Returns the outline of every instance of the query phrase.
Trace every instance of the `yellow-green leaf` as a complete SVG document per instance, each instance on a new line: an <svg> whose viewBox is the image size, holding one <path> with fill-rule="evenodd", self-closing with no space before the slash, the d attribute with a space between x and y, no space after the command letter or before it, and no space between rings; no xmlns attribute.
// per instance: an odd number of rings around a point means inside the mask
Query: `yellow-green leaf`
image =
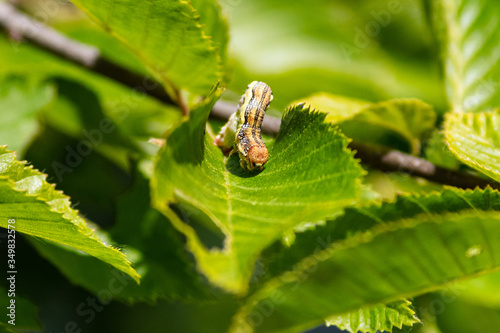
<svg viewBox="0 0 500 333"><path fill-rule="evenodd" d="M138 282L140 277L130 265L124 254L112 246L104 243L78 214L71 206L69 198L59 191L55 190L55 186L44 180L47 176L22 162L16 161L14 152L7 150L5 146L0 146L0 227L13 229L17 232L65 246L84 252L101 260L128 274Z"/></svg>
<svg viewBox="0 0 500 333"><path fill-rule="evenodd" d="M269 160L262 171L248 172L240 167L237 153L226 159L219 148L213 144L213 138L204 134L205 124L213 102L209 101L191 114L191 118L174 131L167 139L167 146L159 153L152 187L154 203L188 239L188 247L193 253L197 261L197 267L216 285L235 293L245 293L255 261L263 249L281 236L286 231L305 222L316 222L340 214L344 206L355 203L360 196L360 176L364 173L347 148L347 140L332 126L324 122L325 114L296 107L287 111L283 118L279 135L270 147ZM199 229L200 225L219 236L219 246L207 246L202 242Z"/></svg>
<svg viewBox="0 0 500 333"><path fill-rule="evenodd" d="M118 38L133 50L149 67L161 82L169 89L185 89L198 94L204 94L208 92L212 84L221 78L221 58L219 51L223 47L216 48L200 24L198 15L204 13L197 13L189 2L181 0L158 1L134 0L119 1L109 0L74 0L73 2L95 20L106 30Z"/></svg>

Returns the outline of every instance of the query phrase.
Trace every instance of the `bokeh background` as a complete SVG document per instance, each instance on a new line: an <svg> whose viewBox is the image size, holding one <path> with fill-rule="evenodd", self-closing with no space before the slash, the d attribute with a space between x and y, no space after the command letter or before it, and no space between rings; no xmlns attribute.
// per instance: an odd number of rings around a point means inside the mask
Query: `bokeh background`
<svg viewBox="0 0 500 333"><path fill-rule="evenodd" d="M372 101L379 101L401 97L416 97L434 106L440 115L445 111L444 93L438 65L438 57L422 3L415 0L319 0L297 1L261 0L219 0L230 26L230 40L228 51L227 89L222 98L236 103L249 82L256 80L266 81L272 88L275 96L269 114L279 115L291 102L320 91ZM179 111L161 104L152 98L145 98L110 80L75 66L22 41L16 41L1 33L0 38L0 77L18 77L33 83L46 82L48 87L42 94L34 93L32 100L44 106L36 121L17 129L15 138L0 122L0 140L19 152L19 156L49 174L49 180L58 183L57 187L69 195L83 215L104 228L111 227L117 218L118 204L133 182L135 176L125 170L131 170L125 151L129 149L149 149L146 143L150 137L160 137L180 119ZM126 304L114 301L96 310L94 318L89 322L75 312L78 306L94 296L70 282L24 240L18 239L19 291L36 297L37 311L47 332L66 332L68 323L74 322L84 332L224 332L236 307L235 299L220 294L216 308L211 302L195 303L161 299L154 303ZM97 46L106 57L146 75L147 71L132 53L90 21L67 0L17 0L16 4L26 12L74 39ZM55 161L63 161L67 153L64 147L76 145L82 128L89 127L104 116L111 118L120 129L107 139L110 146L122 146L124 150L104 150L88 157L60 182L51 165ZM394 184L411 189L411 181L403 176L372 173L367 178L384 197L393 197L397 191ZM313 332L336 332L336 328L319 328ZM5 106L0 112L3 118L10 110ZM134 138L134 142L122 141L124 136Z"/></svg>

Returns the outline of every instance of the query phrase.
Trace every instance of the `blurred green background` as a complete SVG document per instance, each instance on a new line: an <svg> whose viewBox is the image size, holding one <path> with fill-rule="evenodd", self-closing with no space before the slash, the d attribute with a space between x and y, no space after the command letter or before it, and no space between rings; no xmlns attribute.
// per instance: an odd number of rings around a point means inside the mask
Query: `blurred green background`
<svg viewBox="0 0 500 333"><path fill-rule="evenodd" d="M272 88L275 97L269 114L278 115L292 102L316 92L323 91L373 101L402 97L415 97L432 104L441 115L445 110L444 92L438 65L438 55L420 2L409 0L392 1L382 0L316 0L287 2L275 0L219 0L230 26L230 43L228 51L227 89L222 98L236 103L249 82L256 80L266 81ZM26 137L21 141L6 137L9 146L18 150L20 157L49 174L49 181L58 183L57 187L69 195L84 216L106 228L113 225L119 213L118 202L136 180L129 152L134 151L139 155L152 152L146 142L151 137L160 137L181 118L178 110L163 105L151 98L145 98L110 80L88 72L26 43L13 41L1 33L0 38L0 76L21 80L22 84L41 86L35 94L41 103L31 107L42 109L36 121L26 120ZM95 318L82 317L76 311L79 305L93 296L82 288L73 285L25 241L18 241L20 273L17 288L39 306L37 310L46 332L68 332L67 322L73 322L84 332L223 332L228 326L238 302L228 295L216 295L217 302L185 303L180 300L160 300L155 304L140 303L129 305L114 301L95 312ZM28 13L73 38L99 47L105 56L127 67L143 73L148 73L132 53L90 21L68 1L44 0L18 0L17 4ZM67 155L63 147L74 145L83 129L95 126L88 119L100 119L104 116L111 118L119 128L100 148L60 182L51 165L55 161L61 160ZM398 191L412 189L412 182L406 176L371 174L369 180L386 197L393 197ZM1 118L6 119L8 110L0 111ZM42 277L34 283L32 276Z"/></svg>

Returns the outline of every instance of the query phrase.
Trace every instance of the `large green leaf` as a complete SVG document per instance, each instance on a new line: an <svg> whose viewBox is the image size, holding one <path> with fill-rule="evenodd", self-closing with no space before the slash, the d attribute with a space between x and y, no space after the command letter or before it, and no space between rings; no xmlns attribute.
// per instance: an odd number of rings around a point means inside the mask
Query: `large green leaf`
<svg viewBox="0 0 500 333"><path fill-rule="evenodd" d="M222 13L221 8L217 0L190 0L191 4L199 15L200 22L206 35L211 37L214 45L219 48L218 53L225 64L228 42L229 40L228 25L225 17Z"/></svg>
<svg viewBox="0 0 500 333"><path fill-rule="evenodd" d="M63 77L73 81L77 81L95 94L100 103L104 115L114 121L121 130L134 138L146 140L152 137L160 137L169 127L178 122L180 115L177 108L160 104L157 100L138 93L120 84L92 73L69 62L62 61L54 55L39 49L28 43L22 43L13 48L5 36L0 35L0 63L8 63L10 66L0 66L0 75L13 75L29 77L33 79L42 80L48 77ZM108 54L117 52L123 54L123 50L108 42L112 37L108 36L108 39L96 38L97 32L89 33L84 29L90 24L87 22L79 33L71 32L69 34L86 42L92 39L102 50L109 46ZM73 118L63 117L58 119L58 124L67 129L74 129L72 122ZM46 120L51 124L56 117L52 117ZM93 29L100 29L94 25L92 25ZM60 112L66 111L59 107ZM134 65L125 63L132 67Z"/></svg>
<svg viewBox="0 0 500 333"><path fill-rule="evenodd" d="M192 113L191 119L180 126L167 139L167 146L159 153L152 189L154 203L188 239L188 246L197 259L198 268L215 284L232 292L243 293L246 289L257 256L269 244L281 236L283 232L305 222L316 222L340 214L344 206L355 203L360 195L360 177L363 172L347 148L347 140L330 125L324 123L325 114L298 107L288 110L282 121L280 132L271 149L269 159L263 171L246 172L239 166L237 153L226 159L220 150L212 143L214 139L204 133L205 124L213 102L209 101ZM207 248L195 230L198 223L219 237L219 247ZM171 208L173 203L177 211L177 216Z"/></svg>
<svg viewBox="0 0 500 333"><path fill-rule="evenodd" d="M338 124L345 135L359 142L377 143L408 151L417 155L420 151L421 141L427 139L435 125L436 115L432 107L428 104L416 99L396 99L378 103L374 103L323 93L319 93L297 101L313 108L328 113L326 120ZM404 142L403 144L398 144L398 140Z"/></svg>
<svg viewBox="0 0 500 333"><path fill-rule="evenodd" d="M481 210L500 210L496 203L500 201L500 193L491 189L472 191L466 191L449 188L439 194L435 192L428 195L410 195L398 196L395 202L384 202L380 206L375 204L366 207L352 208L347 208L346 213L333 221L329 221L324 225L317 226L312 230L297 233L293 244L288 248L271 249L264 257L264 263L270 277L275 277L282 274L319 250L323 250L334 243L344 240L354 233L367 231L384 221L388 223L404 219L414 218L427 210L435 215L450 213L466 212L474 207Z"/></svg>
<svg viewBox="0 0 500 333"><path fill-rule="evenodd" d="M411 307L411 302L404 300L400 300L387 305L379 304L354 311L346 314L329 317L326 321L327 326L336 326L343 330L346 330L352 333L363 332L372 333L376 333L380 331L384 331L392 332L393 327L397 327L401 329L403 325L411 326L421 321L415 316L415 311Z"/></svg>
<svg viewBox="0 0 500 333"><path fill-rule="evenodd" d="M118 242L131 259L134 267L141 275L141 284L132 283L131 278L95 258L48 243L32 242L39 252L54 264L74 283L82 286L96 294L101 290L109 290L113 295L113 299L128 301L155 301L159 299L205 299L209 297L208 288L202 288L201 277L196 274L193 263L188 260L179 235L170 223L162 214L150 207L150 198L148 182L139 172L136 176L136 182L129 192L120 197L117 207L118 215L115 223L108 231L111 237Z"/></svg>
<svg viewBox="0 0 500 333"><path fill-rule="evenodd" d="M476 112L490 110L500 105L500 96L497 79L500 74L500 50L497 43L500 38L500 32L498 20L500 16L500 2L493 0L428 0L435 29L441 49L447 95L450 107L453 111Z"/></svg>
<svg viewBox="0 0 500 333"><path fill-rule="evenodd" d="M135 1L129 0L121 1L107 0L103 1L93 0L74 0L73 2L101 25L105 30L110 32L131 48L150 68L157 77L169 90L181 88L200 94L205 94L213 83L221 77L221 57L219 53L222 48L217 49L200 24L195 10L190 3L182 0L158 1ZM207 26L215 30L224 29L225 24L220 16L210 15L215 22Z"/></svg>
<svg viewBox="0 0 500 333"><path fill-rule="evenodd" d="M447 114L445 124L445 135L447 144L450 150L464 163L497 181L500 181L500 137L499 133L500 121L499 111L495 111L478 113L462 113L460 112Z"/></svg>
<svg viewBox="0 0 500 333"><path fill-rule="evenodd" d="M303 104L314 109L327 113L326 121L330 121L337 124L354 117L365 109L370 107L373 103L363 100L322 92L320 93L316 93L307 97L301 98L291 103L294 105Z"/></svg>
<svg viewBox="0 0 500 333"><path fill-rule="evenodd" d="M123 254L115 248L102 242L88 226L86 222L78 215L78 211L72 209L69 198L60 192L55 190L55 186L46 182L45 175L21 162L15 160L15 153L8 150L3 145L0 149L0 203L2 208L0 212L0 227L8 228L8 220L13 220L17 232L64 245L89 254L109 264L131 276L138 282L140 277Z"/></svg>
<svg viewBox="0 0 500 333"><path fill-rule="evenodd" d="M29 82L25 77L15 76L9 76L4 78L0 78L0 145L9 145L10 148L16 151L24 151L27 144L31 141L37 130L37 113L52 100L54 96L54 89L50 85L33 82Z"/></svg>
<svg viewBox="0 0 500 333"><path fill-rule="evenodd" d="M244 332L294 332L319 325L324 318L380 303L386 303L439 288L450 282L497 270L500 264L497 260L500 254L500 246L496 240L500 237L500 193L491 189L470 191L450 189L440 194L400 197L393 203L348 209L345 215L307 232L297 234L295 242L290 249L278 251L267 267L271 276L275 277L263 283L262 287L247 299L239 314L233 322L233 330Z"/></svg>
<svg viewBox="0 0 500 333"><path fill-rule="evenodd" d="M499 141L497 136L498 128L497 111L493 109L500 106L497 78L500 74L500 53L497 42L500 37L500 29L498 29L498 17L500 17L500 2L492 0L473 1L469 0L442 0L438 1L429 1L432 15L442 51L446 88L451 109L457 113L448 115L445 124L445 135L449 148L461 161L494 179L499 181L500 150ZM460 112L468 112L481 113L476 115L465 115Z"/></svg>

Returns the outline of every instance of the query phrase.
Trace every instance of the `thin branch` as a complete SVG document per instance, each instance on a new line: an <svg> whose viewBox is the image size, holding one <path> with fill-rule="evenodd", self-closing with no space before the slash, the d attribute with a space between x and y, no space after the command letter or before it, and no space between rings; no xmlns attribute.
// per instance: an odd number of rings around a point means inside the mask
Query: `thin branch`
<svg viewBox="0 0 500 333"><path fill-rule="evenodd" d="M0 26L13 36L19 36L28 40L33 44L50 52L64 59L72 62L89 70L100 74L122 84L147 94L166 104L180 106L165 92L161 84L152 79L131 71L102 57L100 51L95 47L75 41L21 13L13 6L4 2L0 2ZM365 163L375 168L385 171L398 171L421 177L439 183L462 188L470 188L490 186L500 190L500 184L493 181L486 180L473 174L451 170L437 166L426 160L397 151L379 147L375 147L364 144L351 142L349 147L356 151L356 157ZM211 116L218 119L227 120L232 113L236 110L236 106L229 102L218 101L213 108ZM264 132L275 135L279 132L280 120L266 115L262 128Z"/></svg>
<svg viewBox="0 0 500 333"><path fill-rule="evenodd" d="M449 185L465 189L472 189L477 187L484 188L489 186L495 189L500 189L500 184L492 180L479 177L471 173L456 171L438 166L424 159L410 155L404 153L396 150L392 150L378 146L367 145L356 142L351 142L348 147L356 152L356 157L360 159L363 163L367 164L374 168L384 171L391 172L403 172L411 175L420 177L440 184Z"/></svg>
<svg viewBox="0 0 500 333"><path fill-rule="evenodd" d="M0 2L0 28L4 28L8 33L14 36L23 38L29 41L33 44L55 55L89 70L100 74L133 89L147 94L157 99L163 103L171 105L178 105L166 92L161 84L150 78L127 69L104 58L96 47L92 46L70 39L59 32L45 25L22 13L9 3Z"/></svg>
<svg viewBox="0 0 500 333"><path fill-rule="evenodd" d="M482 178L470 173L460 172L438 166L424 159L386 148L357 142L351 142L348 147L355 151L356 158L376 169L389 172L401 172L416 176L438 183L466 189L478 187L483 188L489 186L496 189L500 189L500 184L494 181ZM235 105L225 102L221 102L212 109L211 115L217 119L227 120L231 114L236 109ZM269 134L274 135L278 133L280 125L280 119L272 117L266 116L263 124L262 129Z"/></svg>

